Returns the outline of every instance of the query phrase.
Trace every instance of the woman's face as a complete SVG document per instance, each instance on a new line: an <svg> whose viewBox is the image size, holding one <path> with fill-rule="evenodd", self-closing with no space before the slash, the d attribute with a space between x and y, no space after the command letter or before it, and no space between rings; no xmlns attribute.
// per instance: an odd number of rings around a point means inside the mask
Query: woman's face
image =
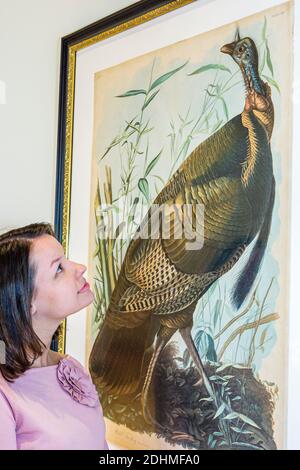
<svg viewBox="0 0 300 470"><path fill-rule="evenodd" d="M49 235L43 235L33 241L30 254L30 262L34 264L36 269L36 273L33 298L32 300L31 311L36 320L49 320L60 321L90 304L94 297L83 275L86 270L86 267L71 261L65 258L62 246L55 238Z"/></svg>

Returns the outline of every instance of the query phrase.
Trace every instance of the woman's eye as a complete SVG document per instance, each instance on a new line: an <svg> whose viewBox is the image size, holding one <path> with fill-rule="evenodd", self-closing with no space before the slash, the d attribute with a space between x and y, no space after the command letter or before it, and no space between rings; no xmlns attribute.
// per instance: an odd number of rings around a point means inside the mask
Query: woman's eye
<svg viewBox="0 0 300 470"><path fill-rule="evenodd" d="M57 274L61 273L63 270L63 269L61 262L58 266L56 273Z"/></svg>

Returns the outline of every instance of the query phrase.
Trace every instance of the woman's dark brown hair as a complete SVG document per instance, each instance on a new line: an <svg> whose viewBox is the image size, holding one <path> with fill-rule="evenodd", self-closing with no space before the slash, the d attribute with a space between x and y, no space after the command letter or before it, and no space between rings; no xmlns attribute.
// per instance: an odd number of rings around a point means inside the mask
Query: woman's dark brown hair
<svg viewBox="0 0 300 470"><path fill-rule="evenodd" d="M30 261L30 251L33 240L45 234L55 236L51 225L46 223L36 223L19 228L0 235L0 341L4 342L5 350L5 364L0 364L0 370L5 380L12 381L25 372L42 353L44 345L33 330L30 309L34 288L35 268Z"/></svg>

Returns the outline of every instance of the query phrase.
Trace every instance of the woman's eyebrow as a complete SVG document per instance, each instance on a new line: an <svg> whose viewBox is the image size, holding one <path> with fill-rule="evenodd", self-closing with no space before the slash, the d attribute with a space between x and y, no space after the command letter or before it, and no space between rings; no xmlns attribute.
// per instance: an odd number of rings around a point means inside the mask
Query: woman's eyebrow
<svg viewBox="0 0 300 470"><path fill-rule="evenodd" d="M64 257L62 255L61 257L55 259L51 262L50 269L53 265L54 264L59 261Z"/></svg>

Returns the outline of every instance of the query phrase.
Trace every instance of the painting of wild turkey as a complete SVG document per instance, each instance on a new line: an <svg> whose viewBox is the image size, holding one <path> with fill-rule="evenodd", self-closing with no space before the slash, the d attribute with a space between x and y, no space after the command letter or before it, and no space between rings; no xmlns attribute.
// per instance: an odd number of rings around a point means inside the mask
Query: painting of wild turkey
<svg viewBox="0 0 300 470"><path fill-rule="evenodd" d="M273 59L276 48L274 9L262 14L182 42L97 74L95 81L96 99L94 147L98 167L96 188L93 198L95 217L93 223L94 288L96 293L92 318L93 342L89 364L91 373L101 398L105 415L114 426L123 426L134 435L144 436L144 445L154 437L164 445L196 449L275 449L278 445L275 433L274 410L278 403L283 370L268 374L265 364L269 364L281 334L278 330L282 312L278 310L280 263L272 253L272 247L279 238L279 213L282 145L279 141L283 91L280 79L284 67L288 67L288 53L284 64ZM142 236L143 229L151 219L153 205L160 213L156 232ZM288 37L289 9L275 7L285 15L283 34ZM201 233L201 245L192 247L191 240ZM203 207L203 218L196 223L197 206ZM168 236L164 236L165 212L170 225ZM104 129L100 125L102 112L106 108ZM183 217L186 206L190 208L190 220ZM113 136L104 142L104 134ZM108 87L103 98L104 83Z"/></svg>

